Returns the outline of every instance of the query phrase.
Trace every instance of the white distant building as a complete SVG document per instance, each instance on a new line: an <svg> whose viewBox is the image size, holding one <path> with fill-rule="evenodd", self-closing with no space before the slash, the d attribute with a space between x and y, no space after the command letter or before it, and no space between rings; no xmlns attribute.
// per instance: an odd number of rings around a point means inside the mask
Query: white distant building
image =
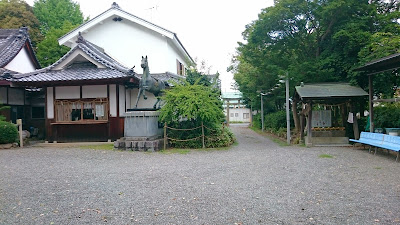
<svg viewBox="0 0 400 225"><path fill-rule="evenodd" d="M251 110L247 108L245 104L243 104L242 99L242 94L239 92L226 92L222 93L222 98L224 102L223 106L224 108L224 112L227 119L227 122L241 122L248 123L252 122L252 119Z"/></svg>

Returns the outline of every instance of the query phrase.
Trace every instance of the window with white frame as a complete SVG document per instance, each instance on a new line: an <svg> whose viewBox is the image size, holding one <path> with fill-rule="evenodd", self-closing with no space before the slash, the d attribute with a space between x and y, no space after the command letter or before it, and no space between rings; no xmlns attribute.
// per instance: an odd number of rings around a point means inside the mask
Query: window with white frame
<svg viewBox="0 0 400 225"><path fill-rule="evenodd" d="M249 117L249 113L243 113L243 119L248 119Z"/></svg>

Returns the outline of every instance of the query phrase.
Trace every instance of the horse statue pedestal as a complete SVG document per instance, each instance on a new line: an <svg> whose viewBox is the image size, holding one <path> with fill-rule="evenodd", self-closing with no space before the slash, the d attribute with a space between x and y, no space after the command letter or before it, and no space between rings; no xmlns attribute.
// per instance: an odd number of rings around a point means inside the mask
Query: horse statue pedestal
<svg viewBox="0 0 400 225"><path fill-rule="evenodd" d="M164 141L163 136L163 128L159 124L158 119L161 112L155 111L129 111L125 113L124 130L124 137L119 139L114 142L114 147L121 149L137 151L156 151L160 150L163 146Z"/></svg>

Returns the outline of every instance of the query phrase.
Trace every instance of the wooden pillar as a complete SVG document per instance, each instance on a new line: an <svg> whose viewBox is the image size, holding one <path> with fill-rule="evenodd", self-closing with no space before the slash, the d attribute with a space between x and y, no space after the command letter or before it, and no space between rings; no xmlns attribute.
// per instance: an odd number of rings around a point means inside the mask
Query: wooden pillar
<svg viewBox="0 0 400 225"><path fill-rule="evenodd" d="M347 111L346 108L347 107L346 104L344 104L340 106L340 112L342 120L342 124L341 125L342 127L346 127L346 120L347 122L346 111Z"/></svg>
<svg viewBox="0 0 400 225"><path fill-rule="evenodd" d="M358 126L358 122L356 112L357 114L355 104L356 104L355 102L351 102L351 110L353 114L353 127L354 137L357 141L360 137L360 134Z"/></svg>
<svg viewBox="0 0 400 225"><path fill-rule="evenodd" d="M304 136L305 120L305 116L302 112L300 115L300 140L303 141L304 141Z"/></svg>
<svg viewBox="0 0 400 225"><path fill-rule="evenodd" d="M309 110L308 111L307 128L307 138L308 142L307 144L306 142L307 146L312 146L312 103L310 103L312 102L308 103Z"/></svg>
<svg viewBox="0 0 400 225"><path fill-rule="evenodd" d="M373 84L372 75L370 75L368 76L369 84L369 108L370 124L370 131L371 133L374 132L374 122L373 117L374 119L373 104Z"/></svg>

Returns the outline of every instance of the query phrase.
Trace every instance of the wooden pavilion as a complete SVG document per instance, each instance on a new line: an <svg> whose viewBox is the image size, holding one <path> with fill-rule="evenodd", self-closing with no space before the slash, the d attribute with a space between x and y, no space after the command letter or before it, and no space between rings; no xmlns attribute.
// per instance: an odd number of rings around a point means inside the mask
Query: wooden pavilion
<svg viewBox="0 0 400 225"><path fill-rule="evenodd" d="M354 137L359 138L359 132L356 114L357 110L358 103L363 101L368 95L364 90L359 87L353 86L347 83L329 83L303 84L300 86L296 86L294 100L296 102L300 101L302 104L302 110L300 113L300 138L304 141L304 131L307 125L307 139L305 142L307 146L320 145L339 145L348 144L348 137L346 137L345 125L350 119L353 123ZM340 122L336 121L332 121L333 113L337 113L340 117ZM320 110L313 110L313 106L319 105ZM350 114L352 118L348 118Z"/></svg>

